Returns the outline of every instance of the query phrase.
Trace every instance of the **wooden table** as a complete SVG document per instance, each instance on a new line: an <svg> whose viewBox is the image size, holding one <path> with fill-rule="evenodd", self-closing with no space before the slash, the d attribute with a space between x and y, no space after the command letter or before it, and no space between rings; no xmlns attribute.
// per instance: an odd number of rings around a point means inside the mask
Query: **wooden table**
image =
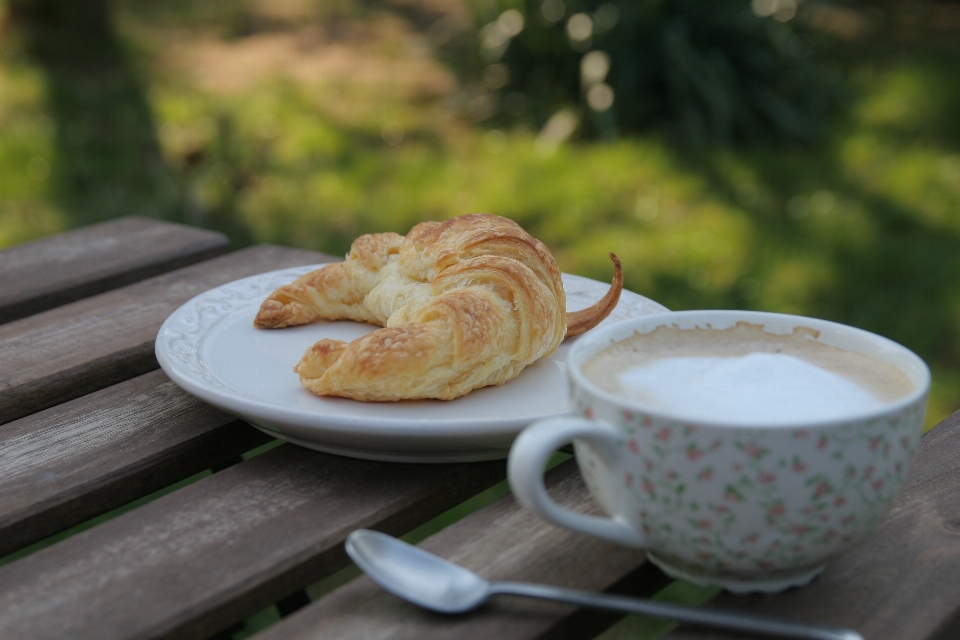
<svg viewBox="0 0 960 640"><path fill-rule="evenodd" d="M0 251L0 557L0 638L225 638L242 629L242 620L275 604L284 617L255 638L448 638L467 639L592 638L617 621L618 616L540 602L500 599L471 616L446 617L425 613L388 595L361 576L315 599L349 564L342 545L348 532L365 526L400 536L493 486L503 487L504 462L428 466L381 463L341 458L271 441L266 435L184 393L159 372L152 345L161 322L184 301L207 289L254 273L333 259L313 252L263 245L229 253L226 239L217 233L130 217ZM812 586L775 596L715 598L716 605L856 628L870 639L960 639L960 412L926 434L907 490L876 532L854 550L834 560ZM490 576L650 596L672 582L639 554L560 529L527 514L507 494L425 539L420 545ZM571 459L547 474L553 493L565 504L588 510L589 500ZM667 634L670 639L732 638L730 634L680 627Z"/></svg>

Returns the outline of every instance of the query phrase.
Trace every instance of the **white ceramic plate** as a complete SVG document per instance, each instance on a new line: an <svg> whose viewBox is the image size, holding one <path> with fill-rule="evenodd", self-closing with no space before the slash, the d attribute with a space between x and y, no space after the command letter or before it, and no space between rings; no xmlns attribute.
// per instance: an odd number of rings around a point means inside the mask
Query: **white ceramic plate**
<svg viewBox="0 0 960 640"><path fill-rule="evenodd" d="M307 348L321 338L353 340L374 330L374 326L348 321L319 323L280 330L257 330L251 325L262 300L274 289L321 265L310 265L247 277L200 294L175 311L163 324L156 340L156 354L163 371L182 388L219 408L240 417L269 434L306 447L337 454L370 459L410 462L452 462L505 458L516 434L533 421L567 413L566 355L572 340L565 341L554 354L533 364L504 386L481 388L453 401L414 401L366 403L340 398L319 398L301 387L293 368ZM565 273L563 279L569 310L579 310L597 302L610 285ZM618 306L604 324L637 316L668 311L664 306L624 289Z"/></svg>

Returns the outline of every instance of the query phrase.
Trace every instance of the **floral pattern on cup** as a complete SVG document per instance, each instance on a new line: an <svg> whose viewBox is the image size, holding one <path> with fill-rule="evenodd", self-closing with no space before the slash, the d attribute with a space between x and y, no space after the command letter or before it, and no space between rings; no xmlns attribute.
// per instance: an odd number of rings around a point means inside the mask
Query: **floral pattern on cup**
<svg viewBox="0 0 960 640"><path fill-rule="evenodd" d="M877 521L902 487L920 436L924 403L912 403L896 413L834 427L764 429L697 426L686 422L627 411L595 400L588 392L571 387L573 412L586 418L615 424L621 431L622 477L614 479L591 446L578 440L575 444L580 469L593 495L609 513L615 513L614 502L630 500L633 524L644 533L658 557L675 567L696 573L746 577L813 568L861 538Z"/></svg>

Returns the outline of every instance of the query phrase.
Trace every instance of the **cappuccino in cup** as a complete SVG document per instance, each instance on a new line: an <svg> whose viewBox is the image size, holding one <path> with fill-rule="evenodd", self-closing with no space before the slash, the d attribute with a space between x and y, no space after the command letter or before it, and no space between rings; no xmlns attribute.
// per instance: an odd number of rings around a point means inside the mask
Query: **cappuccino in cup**
<svg viewBox="0 0 960 640"><path fill-rule="evenodd" d="M522 431L511 449L507 468L512 489L521 504L556 524L617 543L647 550L647 557L669 575L738 592L773 592L807 583L822 571L828 559L850 547L874 526L902 487L922 430L930 374L922 360L900 344L859 329L817 319L748 311L690 311L641 317L596 330L578 339L568 355L572 415L538 422ZM543 469L553 452L573 441L577 462L592 496L608 517L579 514L552 501L543 484Z"/></svg>
<svg viewBox="0 0 960 640"><path fill-rule="evenodd" d="M746 425L772 425L799 421L836 419L879 409L910 394L915 387L899 368L868 355L817 342L815 330L800 326L788 334L768 333L759 325L741 322L731 327L682 329L676 326L662 326L644 335L639 333L606 347L583 365L584 377L604 390L661 411L693 419L709 419Z"/></svg>

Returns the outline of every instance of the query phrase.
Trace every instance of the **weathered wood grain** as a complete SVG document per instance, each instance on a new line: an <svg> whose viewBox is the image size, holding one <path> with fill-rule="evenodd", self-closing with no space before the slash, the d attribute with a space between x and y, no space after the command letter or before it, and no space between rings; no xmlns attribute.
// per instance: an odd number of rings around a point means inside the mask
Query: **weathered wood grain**
<svg viewBox="0 0 960 640"><path fill-rule="evenodd" d="M158 370L8 424L0 435L0 556L14 551L209 468L214 467L273 439L244 423L218 411L181 390Z"/></svg>
<svg viewBox="0 0 960 640"><path fill-rule="evenodd" d="M620 592L627 588L635 595L651 595L670 581L644 559L644 554L554 526L520 507L511 496L507 496L425 540L420 546L493 579L537 582L590 590L607 590L620 583ZM357 639L376 640L451 638L513 640L547 637L590 638L605 627L585 623L584 617L576 617L574 606L499 596L476 613L463 616L443 616L426 612L385 592L367 578L362 576L266 630L257 640ZM565 505L586 512L595 509L573 461L568 461L547 474L552 495ZM619 617L606 615L606 626ZM643 579L628 579L639 572Z"/></svg>
<svg viewBox="0 0 960 640"><path fill-rule="evenodd" d="M265 245L260 245L168 273L0 326L0 424L22 417L155 369L154 342L159 328L168 315L193 296L226 282L263 272L298 265L330 261L331 257L312 252Z"/></svg>
<svg viewBox="0 0 960 640"><path fill-rule="evenodd" d="M0 252L0 324L17 319L195 263L227 252L230 244L224 234L146 218L128 217L83 228L16 246Z"/></svg>
<svg viewBox="0 0 960 640"><path fill-rule="evenodd" d="M0 568L0 639L95 637L101 639L203 638L348 563L342 545L347 533L359 527L376 527L396 534L410 529L504 478L504 462L451 465L407 465L361 461L318 453L290 445L284 445L231 467L59 543Z"/></svg>
<svg viewBox="0 0 960 640"><path fill-rule="evenodd" d="M876 530L852 550L828 563L825 573L809 586L770 596L736 596L724 594L714 600L713 605L813 622L841 625L861 632L867 640L924 640L954 638L960 606L960 443L960 415L959 411L922 437L919 454L904 493ZM666 637L672 640L730 639L737 636L715 631L680 627Z"/></svg>

